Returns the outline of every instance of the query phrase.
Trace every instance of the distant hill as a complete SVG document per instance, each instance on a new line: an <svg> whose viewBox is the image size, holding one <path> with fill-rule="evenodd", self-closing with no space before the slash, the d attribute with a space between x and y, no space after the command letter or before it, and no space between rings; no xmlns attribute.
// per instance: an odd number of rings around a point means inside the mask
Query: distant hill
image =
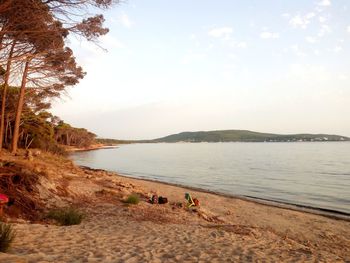
<svg viewBox="0 0 350 263"><path fill-rule="evenodd" d="M350 141L350 138L344 136L324 134L298 134L282 135L278 134L262 133L245 130L219 130L217 131L207 131L189 132L185 132L179 133L156 139L142 142L166 142L170 143L179 142L285 142L308 141Z"/></svg>

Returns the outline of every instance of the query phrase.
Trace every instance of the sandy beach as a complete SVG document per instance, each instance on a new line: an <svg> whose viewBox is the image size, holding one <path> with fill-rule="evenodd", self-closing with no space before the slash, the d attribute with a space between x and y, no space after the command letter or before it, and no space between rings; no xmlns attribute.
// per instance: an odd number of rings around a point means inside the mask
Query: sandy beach
<svg viewBox="0 0 350 263"><path fill-rule="evenodd" d="M77 167L67 160L63 161L54 156L42 155L31 162L30 166L33 171L42 174L36 188L40 200L45 203L46 208L74 206L84 212L85 217L80 225L70 226L60 226L38 220L19 219L8 217L8 221L13 223L17 235L12 247L8 253L0 255L0 262L350 262L350 222L346 220L339 220L319 215L261 204L254 202L202 192L171 185L123 177L111 172ZM200 200L200 207L195 209L187 209L184 195L187 191ZM169 204L152 204L147 201L153 193L168 197ZM127 205L122 201L132 193L139 195L141 200L138 205ZM18 165L26 165L26 161L17 158ZM5 213L11 214L10 208Z"/></svg>

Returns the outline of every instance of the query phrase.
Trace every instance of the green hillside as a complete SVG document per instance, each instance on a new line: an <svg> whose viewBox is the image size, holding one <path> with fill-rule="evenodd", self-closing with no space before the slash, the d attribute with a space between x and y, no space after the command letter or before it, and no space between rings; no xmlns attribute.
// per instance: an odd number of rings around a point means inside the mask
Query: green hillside
<svg viewBox="0 0 350 263"><path fill-rule="evenodd" d="M324 134L296 134L284 135L264 133L254 132L246 130L220 130L216 131L208 131L188 132L184 132L167 136L153 140L148 142L266 142L277 142L300 141L349 141L350 138L344 136Z"/></svg>

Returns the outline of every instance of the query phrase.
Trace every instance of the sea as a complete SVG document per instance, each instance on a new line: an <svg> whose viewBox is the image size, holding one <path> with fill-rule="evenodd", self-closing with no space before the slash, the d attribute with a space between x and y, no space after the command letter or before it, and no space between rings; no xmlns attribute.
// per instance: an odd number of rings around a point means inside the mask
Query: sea
<svg viewBox="0 0 350 263"><path fill-rule="evenodd" d="M296 205L302 207L312 208L350 215L350 142L285 142L247 143L233 142L231 143L153 143L120 145L116 148L104 149L74 153L70 156L76 164L84 166L118 172L119 174L136 178L154 180L174 184L198 188L228 195L267 200L279 203Z"/></svg>

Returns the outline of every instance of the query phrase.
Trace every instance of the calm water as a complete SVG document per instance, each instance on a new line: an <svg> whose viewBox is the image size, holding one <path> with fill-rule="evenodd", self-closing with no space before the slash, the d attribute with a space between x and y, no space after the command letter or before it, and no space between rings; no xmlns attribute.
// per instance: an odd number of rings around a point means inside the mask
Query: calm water
<svg viewBox="0 0 350 263"><path fill-rule="evenodd" d="M122 146L118 148L75 153L72 157L77 164L114 171L134 177L153 179L166 182L198 187L228 194L249 196L271 200L334 210L350 213L350 142L336 142L314 143L200 143L152 144L134 144Z"/></svg>

